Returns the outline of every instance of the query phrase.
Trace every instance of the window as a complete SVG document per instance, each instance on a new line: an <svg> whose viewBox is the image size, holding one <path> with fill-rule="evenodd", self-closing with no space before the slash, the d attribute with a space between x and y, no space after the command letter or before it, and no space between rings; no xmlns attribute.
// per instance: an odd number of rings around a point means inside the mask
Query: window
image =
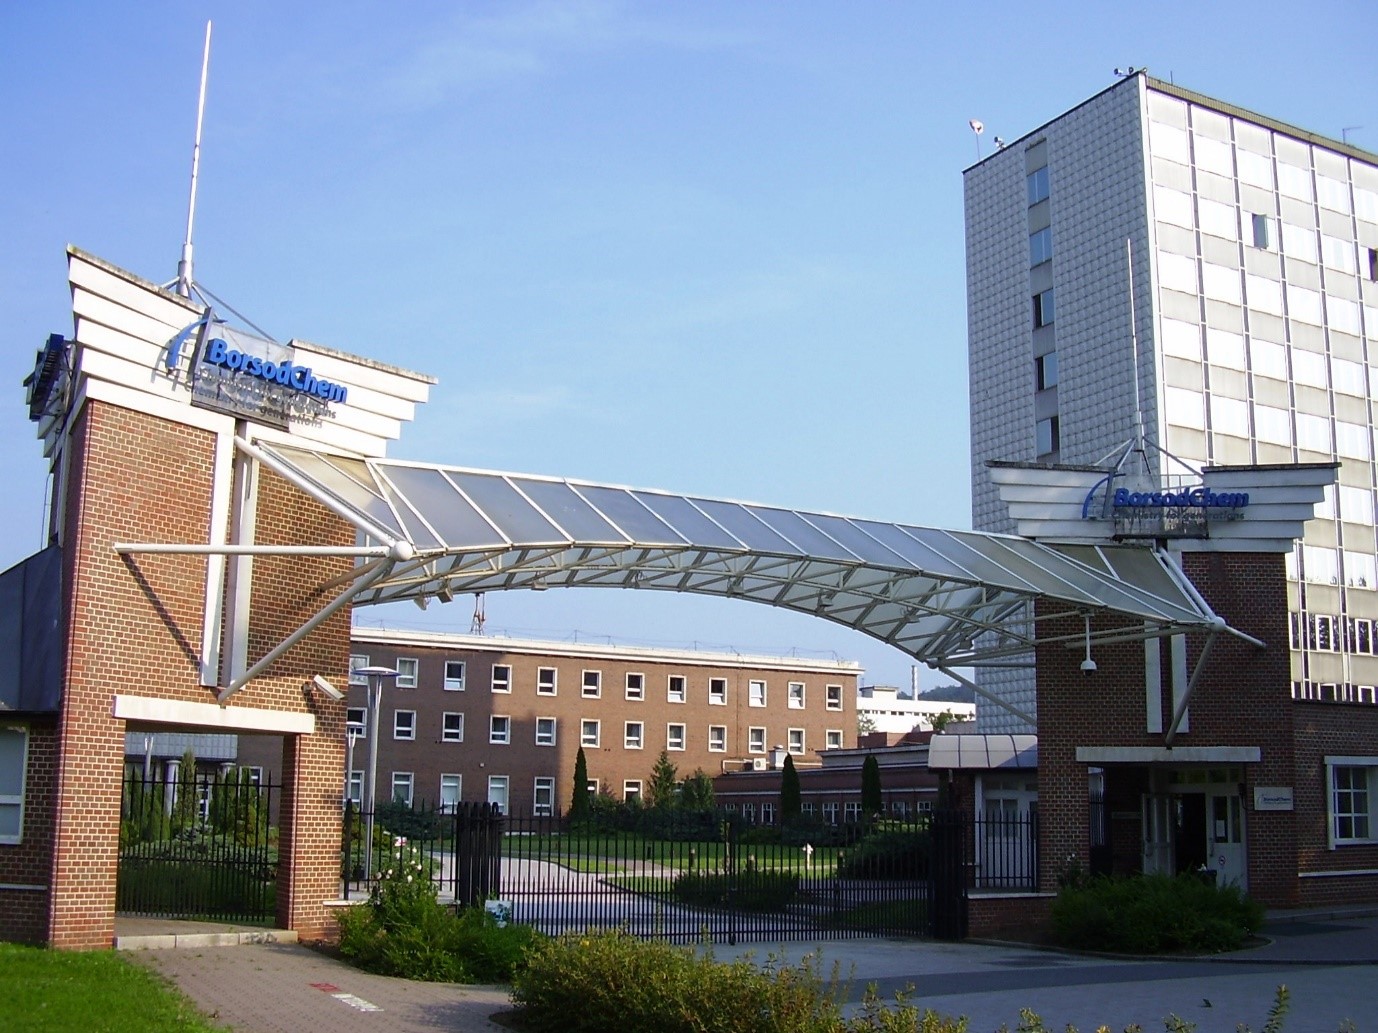
<svg viewBox="0 0 1378 1033"><path fill-rule="evenodd" d="M710 705L726 705L727 681L725 678L710 678L708 690L709 700Z"/></svg>
<svg viewBox="0 0 1378 1033"><path fill-rule="evenodd" d="M772 825L775 820L775 804L768 802L763 802L761 806L761 819L763 824Z"/></svg>
<svg viewBox="0 0 1378 1033"><path fill-rule="evenodd" d="M1036 454L1040 456L1051 454L1060 451L1060 424L1057 415L1046 419L1038 421L1036 425Z"/></svg>
<svg viewBox="0 0 1378 1033"><path fill-rule="evenodd" d="M534 779L533 796L533 815L537 817L551 817L554 813L554 797L555 793L554 778L550 776L539 776Z"/></svg>
<svg viewBox="0 0 1378 1033"><path fill-rule="evenodd" d="M357 737L366 736L367 732L367 709L362 707L347 708L347 715L346 728L347 732L352 733Z"/></svg>
<svg viewBox="0 0 1378 1033"><path fill-rule="evenodd" d="M440 775L440 784L439 807L444 812L453 812L461 799L462 776L456 773Z"/></svg>
<svg viewBox="0 0 1378 1033"><path fill-rule="evenodd" d="M840 685L827 685L825 691L825 701L826 709L832 711L841 711L843 708L843 687Z"/></svg>
<svg viewBox="0 0 1378 1033"><path fill-rule="evenodd" d="M537 746L556 746L556 734L557 722L555 717L537 717L535 728L535 742Z"/></svg>
<svg viewBox="0 0 1378 1033"><path fill-rule="evenodd" d="M492 666L492 673L490 683L492 693L505 693L510 692L511 676L511 665L496 665Z"/></svg>
<svg viewBox="0 0 1378 1033"><path fill-rule="evenodd" d="M726 752L726 744L727 730L725 725L710 725L708 729L708 747L710 752Z"/></svg>
<svg viewBox="0 0 1378 1033"><path fill-rule="evenodd" d="M538 695L553 696L557 695L557 669L552 667L540 667L537 671L537 678L536 691Z"/></svg>
<svg viewBox="0 0 1378 1033"><path fill-rule="evenodd" d="M1370 281L1378 281L1378 248L1367 248L1367 276Z"/></svg>
<svg viewBox="0 0 1378 1033"><path fill-rule="evenodd" d="M626 803L640 802L642 797L642 784L641 780L625 780L623 787L623 798Z"/></svg>
<svg viewBox="0 0 1378 1033"><path fill-rule="evenodd" d="M460 712L445 712L442 716L442 742L453 743L459 743L463 741L464 720L464 714Z"/></svg>
<svg viewBox="0 0 1378 1033"><path fill-rule="evenodd" d="M488 780L487 802L491 805L497 807L499 813L505 816L508 812L509 800L509 778L505 775L489 775Z"/></svg>
<svg viewBox="0 0 1378 1033"><path fill-rule="evenodd" d="M347 799L357 807L361 804L364 776L364 771L349 771L348 776L346 794ZM0 819L0 825L4 820Z"/></svg>
<svg viewBox="0 0 1378 1033"><path fill-rule="evenodd" d="M667 751L681 751L685 750L686 726L682 723L669 723L667 727Z"/></svg>
<svg viewBox="0 0 1378 1033"><path fill-rule="evenodd" d="M28 732L27 727L0 727L0 844L18 844L22 842Z"/></svg>
<svg viewBox="0 0 1378 1033"><path fill-rule="evenodd" d="M835 802L824 802L821 807L821 811L824 822L831 825L836 825L838 820L838 804Z"/></svg>
<svg viewBox="0 0 1378 1033"><path fill-rule="evenodd" d="M590 778L587 782L587 791L592 796L597 796L600 789L600 781L596 778Z"/></svg>
<svg viewBox="0 0 1378 1033"><path fill-rule="evenodd" d="M766 728L762 726L748 727L748 752L752 754L764 754L766 751Z"/></svg>
<svg viewBox="0 0 1378 1033"><path fill-rule="evenodd" d="M1250 217L1251 223L1251 245L1257 248L1271 249L1274 236L1270 217L1264 214L1252 213Z"/></svg>
<svg viewBox="0 0 1378 1033"><path fill-rule="evenodd" d="M414 658L399 658L396 662L396 669L398 674L394 684L399 688L416 688L418 683L418 675L419 661Z"/></svg>
<svg viewBox="0 0 1378 1033"><path fill-rule="evenodd" d="M1038 328L1053 324L1055 317L1055 309L1054 290L1050 288L1033 296L1033 327Z"/></svg>
<svg viewBox="0 0 1378 1033"><path fill-rule="evenodd" d="M601 671L593 670L584 670L582 678L582 695L586 698L597 698L601 696Z"/></svg>
<svg viewBox="0 0 1378 1033"><path fill-rule="evenodd" d="M1375 798L1375 774L1378 770L1378 757L1325 757L1328 775L1331 818L1330 827L1331 846L1353 843L1374 842L1372 805Z"/></svg>
<svg viewBox="0 0 1378 1033"><path fill-rule="evenodd" d="M810 801L806 801L801 804L801 813L805 815L812 816L816 813L816 804Z"/></svg>
<svg viewBox="0 0 1378 1033"><path fill-rule="evenodd" d="M1046 165L1027 174L1027 190L1028 206L1032 206L1049 197L1049 178L1048 169Z"/></svg>
<svg viewBox="0 0 1378 1033"><path fill-rule="evenodd" d="M394 740L414 740L416 729L416 712L411 710L395 710L394 715Z"/></svg>
<svg viewBox="0 0 1378 1033"><path fill-rule="evenodd" d="M1057 385L1059 381L1058 362L1056 351L1035 358L1035 372L1036 390L1047 390Z"/></svg>
<svg viewBox="0 0 1378 1033"><path fill-rule="evenodd" d="M624 749L643 749L644 733L644 727L642 722L636 721L626 721L624 725Z"/></svg>
<svg viewBox="0 0 1378 1033"><path fill-rule="evenodd" d="M443 689L447 691L464 691L465 661L445 661Z"/></svg>
<svg viewBox="0 0 1378 1033"><path fill-rule="evenodd" d="M391 788L391 801L411 806L413 797L414 777L412 772L402 772L394 771L392 775Z"/></svg>
<svg viewBox="0 0 1378 1033"><path fill-rule="evenodd" d="M1051 259L1052 251L1051 228L1047 227L1029 235L1030 266L1036 266Z"/></svg>
<svg viewBox="0 0 1378 1033"><path fill-rule="evenodd" d="M583 719L581 723L581 746L590 747L596 748L600 746L600 721L596 719Z"/></svg>
<svg viewBox="0 0 1378 1033"><path fill-rule="evenodd" d="M789 709L805 709L805 684L800 682L789 682L787 688L787 704Z"/></svg>
<svg viewBox="0 0 1378 1033"><path fill-rule="evenodd" d="M684 675L669 675L667 686L667 701L671 703L685 703L687 696L687 683Z"/></svg>
<svg viewBox="0 0 1378 1033"><path fill-rule="evenodd" d="M797 755L805 753L805 730L801 728L790 728L788 731L788 752Z"/></svg>
<svg viewBox="0 0 1378 1033"><path fill-rule="evenodd" d="M843 749L843 731L840 729L827 729L825 732L825 749Z"/></svg>
<svg viewBox="0 0 1378 1033"><path fill-rule="evenodd" d="M645 679L642 673L628 673L626 676L625 695L626 700L644 700Z"/></svg>
<svg viewBox="0 0 1378 1033"><path fill-rule="evenodd" d="M491 715L490 720L490 744L505 745L510 744L511 730L511 717L501 715Z"/></svg>
<svg viewBox="0 0 1378 1033"><path fill-rule="evenodd" d="M367 686L368 682L367 676L357 672L369 666L369 656L356 654L349 657L349 684L356 686Z"/></svg>
<svg viewBox="0 0 1378 1033"><path fill-rule="evenodd" d="M855 823L860 821L861 811L861 806L859 801L850 801L845 803L844 808L844 818L847 823Z"/></svg>
<svg viewBox="0 0 1378 1033"><path fill-rule="evenodd" d="M754 707L766 707L767 687L765 680L750 680L748 684L749 691L748 700L749 706Z"/></svg>

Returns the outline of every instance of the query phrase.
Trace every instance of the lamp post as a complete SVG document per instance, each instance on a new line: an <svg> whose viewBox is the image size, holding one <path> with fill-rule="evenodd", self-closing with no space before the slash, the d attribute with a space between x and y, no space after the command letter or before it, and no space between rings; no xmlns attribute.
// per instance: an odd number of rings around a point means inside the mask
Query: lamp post
<svg viewBox="0 0 1378 1033"><path fill-rule="evenodd" d="M370 666L358 669L353 673L366 675L368 685L368 721L369 751L367 775L365 789L365 818L363 867L365 883L372 877L373 834L376 805L376 783L378 742L380 737L379 722L383 681L398 678L399 671L387 667Z"/></svg>

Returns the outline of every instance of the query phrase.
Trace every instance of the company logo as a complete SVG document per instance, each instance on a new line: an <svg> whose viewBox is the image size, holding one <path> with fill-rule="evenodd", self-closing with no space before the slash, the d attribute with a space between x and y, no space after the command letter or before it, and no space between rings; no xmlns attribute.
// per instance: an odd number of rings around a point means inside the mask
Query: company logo
<svg viewBox="0 0 1378 1033"><path fill-rule="evenodd" d="M348 390L345 386L315 376L309 367L296 366L291 360L275 362L261 356L247 353L231 347L223 338L216 337L207 341L201 359L202 363L241 373L331 402L342 403L347 400Z"/></svg>
<svg viewBox="0 0 1378 1033"><path fill-rule="evenodd" d="M1112 496L1112 507L1117 508L1182 508L1239 509L1249 506L1249 496L1248 492L1227 492L1217 493L1203 487L1199 487L1177 493L1171 492L1132 492L1124 488L1117 489Z"/></svg>

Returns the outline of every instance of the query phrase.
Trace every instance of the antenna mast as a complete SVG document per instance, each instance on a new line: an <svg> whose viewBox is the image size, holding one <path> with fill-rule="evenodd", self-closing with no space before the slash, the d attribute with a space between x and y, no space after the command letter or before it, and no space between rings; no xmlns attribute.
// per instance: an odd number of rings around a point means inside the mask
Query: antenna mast
<svg viewBox="0 0 1378 1033"><path fill-rule="evenodd" d="M203 120L207 82L212 23L208 20L206 27L197 114L195 138L193 150L189 201L186 234L178 265L175 291L185 297L191 297L193 281L193 229Z"/></svg>
<svg viewBox="0 0 1378 1033"><path fill-rule="evenodd" d="M1136 326L1134 278L1133 268L1132 238L1126 237L1126 244L1130 327L1134 391L1134 439L1132 450L1140 455L1146 473L1149 469L1147 459L1144 432L1144 421L1141 394L1139 365L1140 360Z"/></svg>

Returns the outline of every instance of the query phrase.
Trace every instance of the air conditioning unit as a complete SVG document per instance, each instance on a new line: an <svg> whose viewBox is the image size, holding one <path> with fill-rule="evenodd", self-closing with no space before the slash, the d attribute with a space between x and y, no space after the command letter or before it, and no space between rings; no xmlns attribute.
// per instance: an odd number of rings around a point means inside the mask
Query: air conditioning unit
<svg viewBox="0 0 1378 1033"><path fill-rule="evenodd" d="M761 757L751 759L750 763L752 771L764 771L769 769L769 764L767 758Z"/></svg>

